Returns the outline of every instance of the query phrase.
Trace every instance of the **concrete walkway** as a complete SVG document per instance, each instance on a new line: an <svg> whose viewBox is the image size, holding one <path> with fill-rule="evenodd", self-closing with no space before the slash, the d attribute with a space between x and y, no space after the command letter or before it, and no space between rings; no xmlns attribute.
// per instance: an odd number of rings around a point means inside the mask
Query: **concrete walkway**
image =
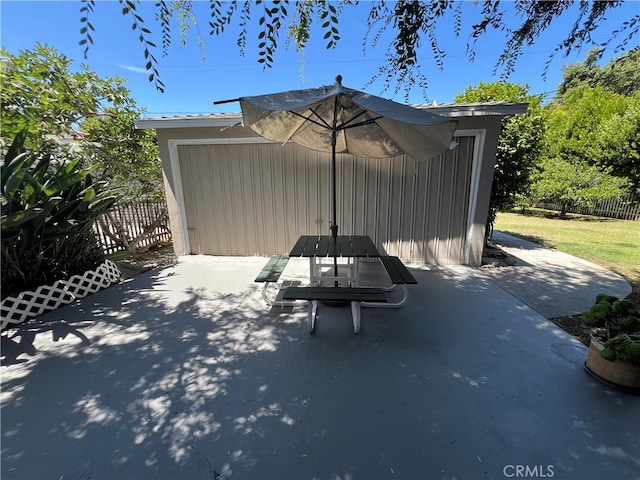
<svg viewBox="0 0 640 480"><path fill-rule="evenodd" d="M205 479L492 479L528 477L583 480L639 478L640 467L640 398L612 390L596 381L583 370L586 348L480 271L468 268L414 268L419 284L411 287L409 301L402 310L364 309L361 335L353 335L349 308L320 307L316 335L306 333L306 307L267 309L253 280L266 260L261 258L186 257L175 265L144 273L2 335L2 456L1 479ZM308 264L292 261L284 274L291 279L304 279ZM378 275L375 264L368 264L370 279Z"/></svg>
<svg viewBox="0 0 640 480"><path fill-rule="evenodd" d="M592 263L552 249L542 247L534 243L495 231L492 242L517 260L513 267L482 269L484 273L508 292L548 319L581 313L590 308L598 294L603 293L623 298L631 293L631 287L623 277Z"/></svg>

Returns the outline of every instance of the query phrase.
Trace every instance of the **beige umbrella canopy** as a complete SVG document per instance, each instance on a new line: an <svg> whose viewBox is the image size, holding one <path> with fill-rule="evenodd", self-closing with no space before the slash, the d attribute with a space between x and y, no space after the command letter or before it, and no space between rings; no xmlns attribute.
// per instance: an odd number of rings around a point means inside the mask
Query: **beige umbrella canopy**
<svg viewBox="0 0 640 480"><path fill-rule="evenodd" d="M332 211L331 234L337 236L335 168L336 153L345 153L367 158L385 158L405 154L417 160L429 158L446 152L450 147L458 122L431 112L415 108L342 86L342 76L337 76L335 85L256 96L248 96L216 103L240 101L244 125L268 140L284 143L289 141L314 150L332 153Z"/></svg>

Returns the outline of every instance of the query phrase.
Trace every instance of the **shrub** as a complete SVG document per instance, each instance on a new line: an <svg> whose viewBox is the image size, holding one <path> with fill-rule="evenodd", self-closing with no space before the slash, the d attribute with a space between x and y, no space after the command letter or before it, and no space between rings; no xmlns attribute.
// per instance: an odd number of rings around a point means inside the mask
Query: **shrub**
<svg viewBox="0 0 640 480"><path fill-rule="evenodd" d="M607 360L614 361L618 358L640 366L640 320L637 309L634 303L626 300L620 300L616 297L600 293L596 298L595 302L589 311L582 313L582 320L587 326L596 328L604 331L604 347L600 355Z"/></svg>
<svg viewBox="0 0 640 480"><path fill-rule="evenodd" d="M117 200L117 192L108 189L104 182L94 182L90 168L84 168L85 153L78 145L50 138L38 151L26 150L24 144L29 129L24 128L16 137L4 156L0 172L2 186L1 207L1 261L3 296L20 290L29 289L80 273L96 266L105 259L92 230L93 224L101 214L110 208Z"/></svg>

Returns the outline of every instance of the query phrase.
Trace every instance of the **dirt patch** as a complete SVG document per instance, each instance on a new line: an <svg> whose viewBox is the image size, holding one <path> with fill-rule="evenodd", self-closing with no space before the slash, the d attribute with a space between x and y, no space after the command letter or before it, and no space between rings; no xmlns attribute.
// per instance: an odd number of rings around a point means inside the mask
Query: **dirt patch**
<svg viewBox="0 0 640 480"><path fill-rule="evenodd" d="M117 260L113 260L120 270L121 274L123 280L128 279L140 273L162 266L173 265L177 260L172 244L169 244L153 248L146 252L133 254Z"/></svg>
<svg viewBox="0 0 640 480"><path fill-rule="evenodd" d="M582 322L580 314L571 316L548 319L557 326L577 339L586 346L589 346L590 338L589 327L585 327Z"/></svg>
<svg viewBox="0 0 640 480"><path fill-rule="evenodd" d="M484 246L482 258L482 268L496 268L513 266L517 264L517 259L513 256L496 246L491 244Z"/></svg>
<svg viewBox="0 0 640 480"><path fill-rule="evenodd" d="M555 324L562 329L576 338L584 344L588 346L590 342L590 328L583 325L581 319L581 314L570 316L549 319ZM636 282L626 279L632 287L632 291L625 299L632 302L637 306L640 305L640 285Z"/></svg>

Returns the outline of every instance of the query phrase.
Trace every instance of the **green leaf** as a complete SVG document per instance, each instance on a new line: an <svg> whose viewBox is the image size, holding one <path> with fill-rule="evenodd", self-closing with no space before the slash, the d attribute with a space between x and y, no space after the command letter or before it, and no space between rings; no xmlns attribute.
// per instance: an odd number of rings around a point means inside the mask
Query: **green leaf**
<svg viewBox="0 0 640 480"><path fill-rule="evenodd" d="M616 297L605 294L598 294L595 299L595 303L600 303L604 302L612 304L617 301L620 300Z"/></svg>
<svg viewBox="0 0 640 480"><path fill-rule="evenodd" d="M628 315L636 312L636 308L633 302L625 300L620 300L613 303L612 308L613 312L619 315Z"/></svg>
<svg viewBox="0 0 640 480"><path fill-rule="evenodd" d="M616 354L612 349L608 348L604 348L601 352L601 357L606 360L611 361L615 361L616 359Z"/></svg>
<svg viewBox="0 0 640 480"><path fill-rule="evenodd" d="M6 198L9 202L12 202L14 197L15 193L22 183L25 175L27 174L27 169L20 169L13 172L9 177L7 181L3 186L3 193Z"/></svg>
<svg viewBox="0 0 640 480"><path fill-rule="evenodd" d="M19 234L21 229L19 228L26 223L31 221L41 215L45 211L41 208L35 208L33 209L25 210L6 216L2 216L1 221L1 226L2 236L8 238L13 237Z"/></svg>
<svg viewBox="0 0 640 480"><path fill-rule="evenodd" d="M19 170L23 169L25 163L34 159L32 157L29 153L25 152L17 156L7 165L2 165L2 172L1 176L2 178L3 190L9 179L9 177L15 172ZM8 154L5 161L9 159Z"/></svg>
<svg viewBox="0 0 640 480"><path fill-rule="evenodd" d="M109 196L111 197L102 198L95 201L89 204L89 210L96 213L101 213L107 210L117 201L117 197L113 196Z"/></svg>
<svg viewBox="0 0 640 480"><path fill-rule="evenodd" d="M94 188L91 187L84 190L82 198L83 202L89 202L93 200L96 196L96 192Z"/></svg>
<svg viewBox="0 0 640 480"><path fill-rule="evenodd" d="M72 160L65 164L64 165L62 170L65 174L69 174L73 172L79 164L80 163L80 159L74 159L76 160Z"/></svg>
<svg viewBox="0 0 640 480"><path fill-rule="evenodd" d="M28 131L28 126L24 126L18 133L15 137L5 156L5 164L8 160L10 162L14 160L18 155L24 152L24 144L27 137Z"/></svg>
<svg viewBox="0 0 640 480"><path fill-rule="evenodd" d="M49 184L45 184L43 187L43 192L48 196L54 195L54 194L62 191L82 181L90 172L86 170L85 171L81 171L56 180Z"/></svg>

